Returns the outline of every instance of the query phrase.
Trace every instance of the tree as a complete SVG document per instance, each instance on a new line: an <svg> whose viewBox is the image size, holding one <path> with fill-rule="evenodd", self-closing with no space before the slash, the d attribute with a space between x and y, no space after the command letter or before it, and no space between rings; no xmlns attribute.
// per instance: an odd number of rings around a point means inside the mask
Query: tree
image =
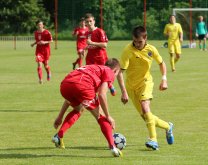
<svg viewBox="0 0 208 165"><path fill-rule="evenodd" d="M35 28L35 22L39 19L43 20L46 24L49 24L50 20L49 14L44 10L42 0L23 0L25 1L19 0L15 1L11 0L1 0L0 3L1 8L0 9L0 21L1 19L0 26L0 33L3 34L27 34L32 32Z"/></svg>

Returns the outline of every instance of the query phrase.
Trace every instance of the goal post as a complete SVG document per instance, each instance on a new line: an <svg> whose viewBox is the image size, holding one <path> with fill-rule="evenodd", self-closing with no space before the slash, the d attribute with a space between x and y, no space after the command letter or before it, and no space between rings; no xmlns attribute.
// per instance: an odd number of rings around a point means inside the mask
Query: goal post
<svg viewBox="0 0 208 165"><path fill-rule="evenodd" d="M204 21L207 25L208 12L208 8L173 8L173 10L172 14L176 16L178 22L180 23L185 34L186 39L187 39L191 42L193 41L194 37L193 37L195 33L195 26L198 19L198 16L201 15L204 17Z"/></svg>

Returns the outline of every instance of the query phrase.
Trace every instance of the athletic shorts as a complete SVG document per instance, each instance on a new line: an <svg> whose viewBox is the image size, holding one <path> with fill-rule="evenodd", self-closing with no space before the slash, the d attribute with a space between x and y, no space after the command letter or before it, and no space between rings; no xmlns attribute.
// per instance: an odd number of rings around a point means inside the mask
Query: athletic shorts
<svg viewBox="0 0 208 165"><path fill-rule="evenodd" d="M91 110L92 110L99 106L99 101L97 96L93 88L88 88L90 87L83 86L83 84L74 83L70 83L66 82L67 83L61 83L60 90L61 93L64 98L69 101L72 107L78 106L78 105L82 104L86 109Z"/></svg>
<svg viewBox="0 0 208 165"><path fill-rule="evenodd" d="M49 60L50 56L51 55L44 55L39 53L39 54L36 55L36 62L44 62Z"/></svg>
<svg viewBox="0 0 208 165"><path fill-rule="evenodd" d="M143 100L151 100L153 97L153 95L152 95L154 83L151 81L147 81L143 86L137 89L131 90L133 89L130 89L127 85L127 90L129 97L132 101L138 112L142 115L142 110L140 102Z"/></svg>
<svg viewBox="0 0 208 165"><path fill-rule="evenodd" d="M202 34L198 36L199 41L200 40L204 40L202 39L206 38L206 35L204 34Z"/></svg>
<svg viewBox="0 0 208 165"><path fill-rule="evenodd" d="M169 53L181 54L181 45L179 40L175 40L177 41L168 41L168 45Z"/></svg>

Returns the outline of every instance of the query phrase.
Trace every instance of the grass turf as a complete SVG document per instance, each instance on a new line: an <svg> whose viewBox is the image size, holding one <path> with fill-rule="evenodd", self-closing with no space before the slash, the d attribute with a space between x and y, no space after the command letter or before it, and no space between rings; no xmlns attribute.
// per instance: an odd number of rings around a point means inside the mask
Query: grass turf
<svg viewBox="0 0 208 165"><path fill-rule="evenodd" d="M175 144L170 146L166 142L164 130L157 129L158 136L158 140L160 147L160 151L150 151L145 148L144 144L147 138L147 130L143 121L132 105L131 101L125 106L120 103L120 92L116 81L115 84L118 94L114 97L108 96L110 112L116 121L116 131L124 134L127 140L127 147L123 150L124 158L113 158L108 150L106 142L94 118L86 111L76 124L67 132L64 138L66 149L62 150L55 148L51 142L51 138L56 132L53 127L53 122L57 115L62 104L63 100L59 92L59 86L61 81L68 72L72 70L72 63L76 58L75 42L71 41L59 41L57 51L52 44L52 55L50 60L50 64L52 71L52 78L50 82L46 82L46 74L44 71L45 81L43 85L39 85L36 70L36 64L34 60L34 48L31 48L29 42L18 42L16 51L12 48L12 42L7 41L1 42L0 47L0 86L0 124L1 128L0 135L2 139L0 145L0 164L35 164L57 164L87 164L91 165L112 164L124 164L161 165L165 164L176 165L199 165L207 164L208 160L207 155L208 145L206 141L208 134L206 130L208 123L207 117L208 113L207 109L208 105L207 78L208 77L207 70L208 52L199 51L198 49L182 49L183 54L176 66L176 73L171 73L170 68L168 50L165 48L161 48L163 41L147 41L156 46L166 62L168 70L168 81L169 89L162 93L158 89L161 78L159 68L154 61L152 69L155 84L154 89L154 98L151 104L151 109L153 113L163 119L174 123ZM129 41L110 41L107 48L109 57L119 57L123 48Z"/></svg>

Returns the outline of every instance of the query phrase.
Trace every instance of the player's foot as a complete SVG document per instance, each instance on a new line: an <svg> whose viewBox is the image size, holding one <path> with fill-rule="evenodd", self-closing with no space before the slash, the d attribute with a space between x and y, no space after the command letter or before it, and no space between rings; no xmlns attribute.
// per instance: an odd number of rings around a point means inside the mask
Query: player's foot
<svg viewBox="0 0 208 165"><path fill-rule="evenodd" d="M111 147L111 152L114 157L123 157L123 154L118 148L114 147L112 149Z"/></svg>
<svg viewBox="0 0 208 165"><path fill-rule="evenodd" d="M50 81L51 77L51 73L48 73L47 76L47 81Z"/></svg>
<svg viewBox="0 0 208 165"><path fill-rule="evenodd" d="M207 51L206 47L204 50L205 51Z"/></svg>
<svg viewBox="0 0 208 165"><path fill-rule="evenodd" d="M40 79L39 82L39 84L43 84L43 80Z"/></svg>
<svg viewBox="0 0 208 165"><path fill-rule="evenodd" d="M173 123L169 122L170 128L167 132L166 130L166 135L167 143L171 145L172 144L174 143L174 139L173 130Z"/></svg>
<svg viewBox="0 0 208 165"><path fill-rule="evenodd" d="M76 63L72 63L73 67L73 69L74 71L76 67Z"/></svg>
<svg viewBox="0 0 208 165"><path fill-rule="evenodd" d="M150 140L149 141L145 143L145 144L147 148L151 148L153 150L159 150L159 147L157 142Z"/></svg>
<svg viewBox="0 0 208 165"><path fill-rule="evenodd" d="M59 138L58 134L55 134L53 138L52 137L52 142L55 143L55 146L60 148L65 149L65 144L64 146L63 138Z"/></svg>
<svg viewBox="0 0 208 165"><path fill-rule="evenodd" d="M172 72L175 72L177 70L174 68L173 67Z"/></svg>

